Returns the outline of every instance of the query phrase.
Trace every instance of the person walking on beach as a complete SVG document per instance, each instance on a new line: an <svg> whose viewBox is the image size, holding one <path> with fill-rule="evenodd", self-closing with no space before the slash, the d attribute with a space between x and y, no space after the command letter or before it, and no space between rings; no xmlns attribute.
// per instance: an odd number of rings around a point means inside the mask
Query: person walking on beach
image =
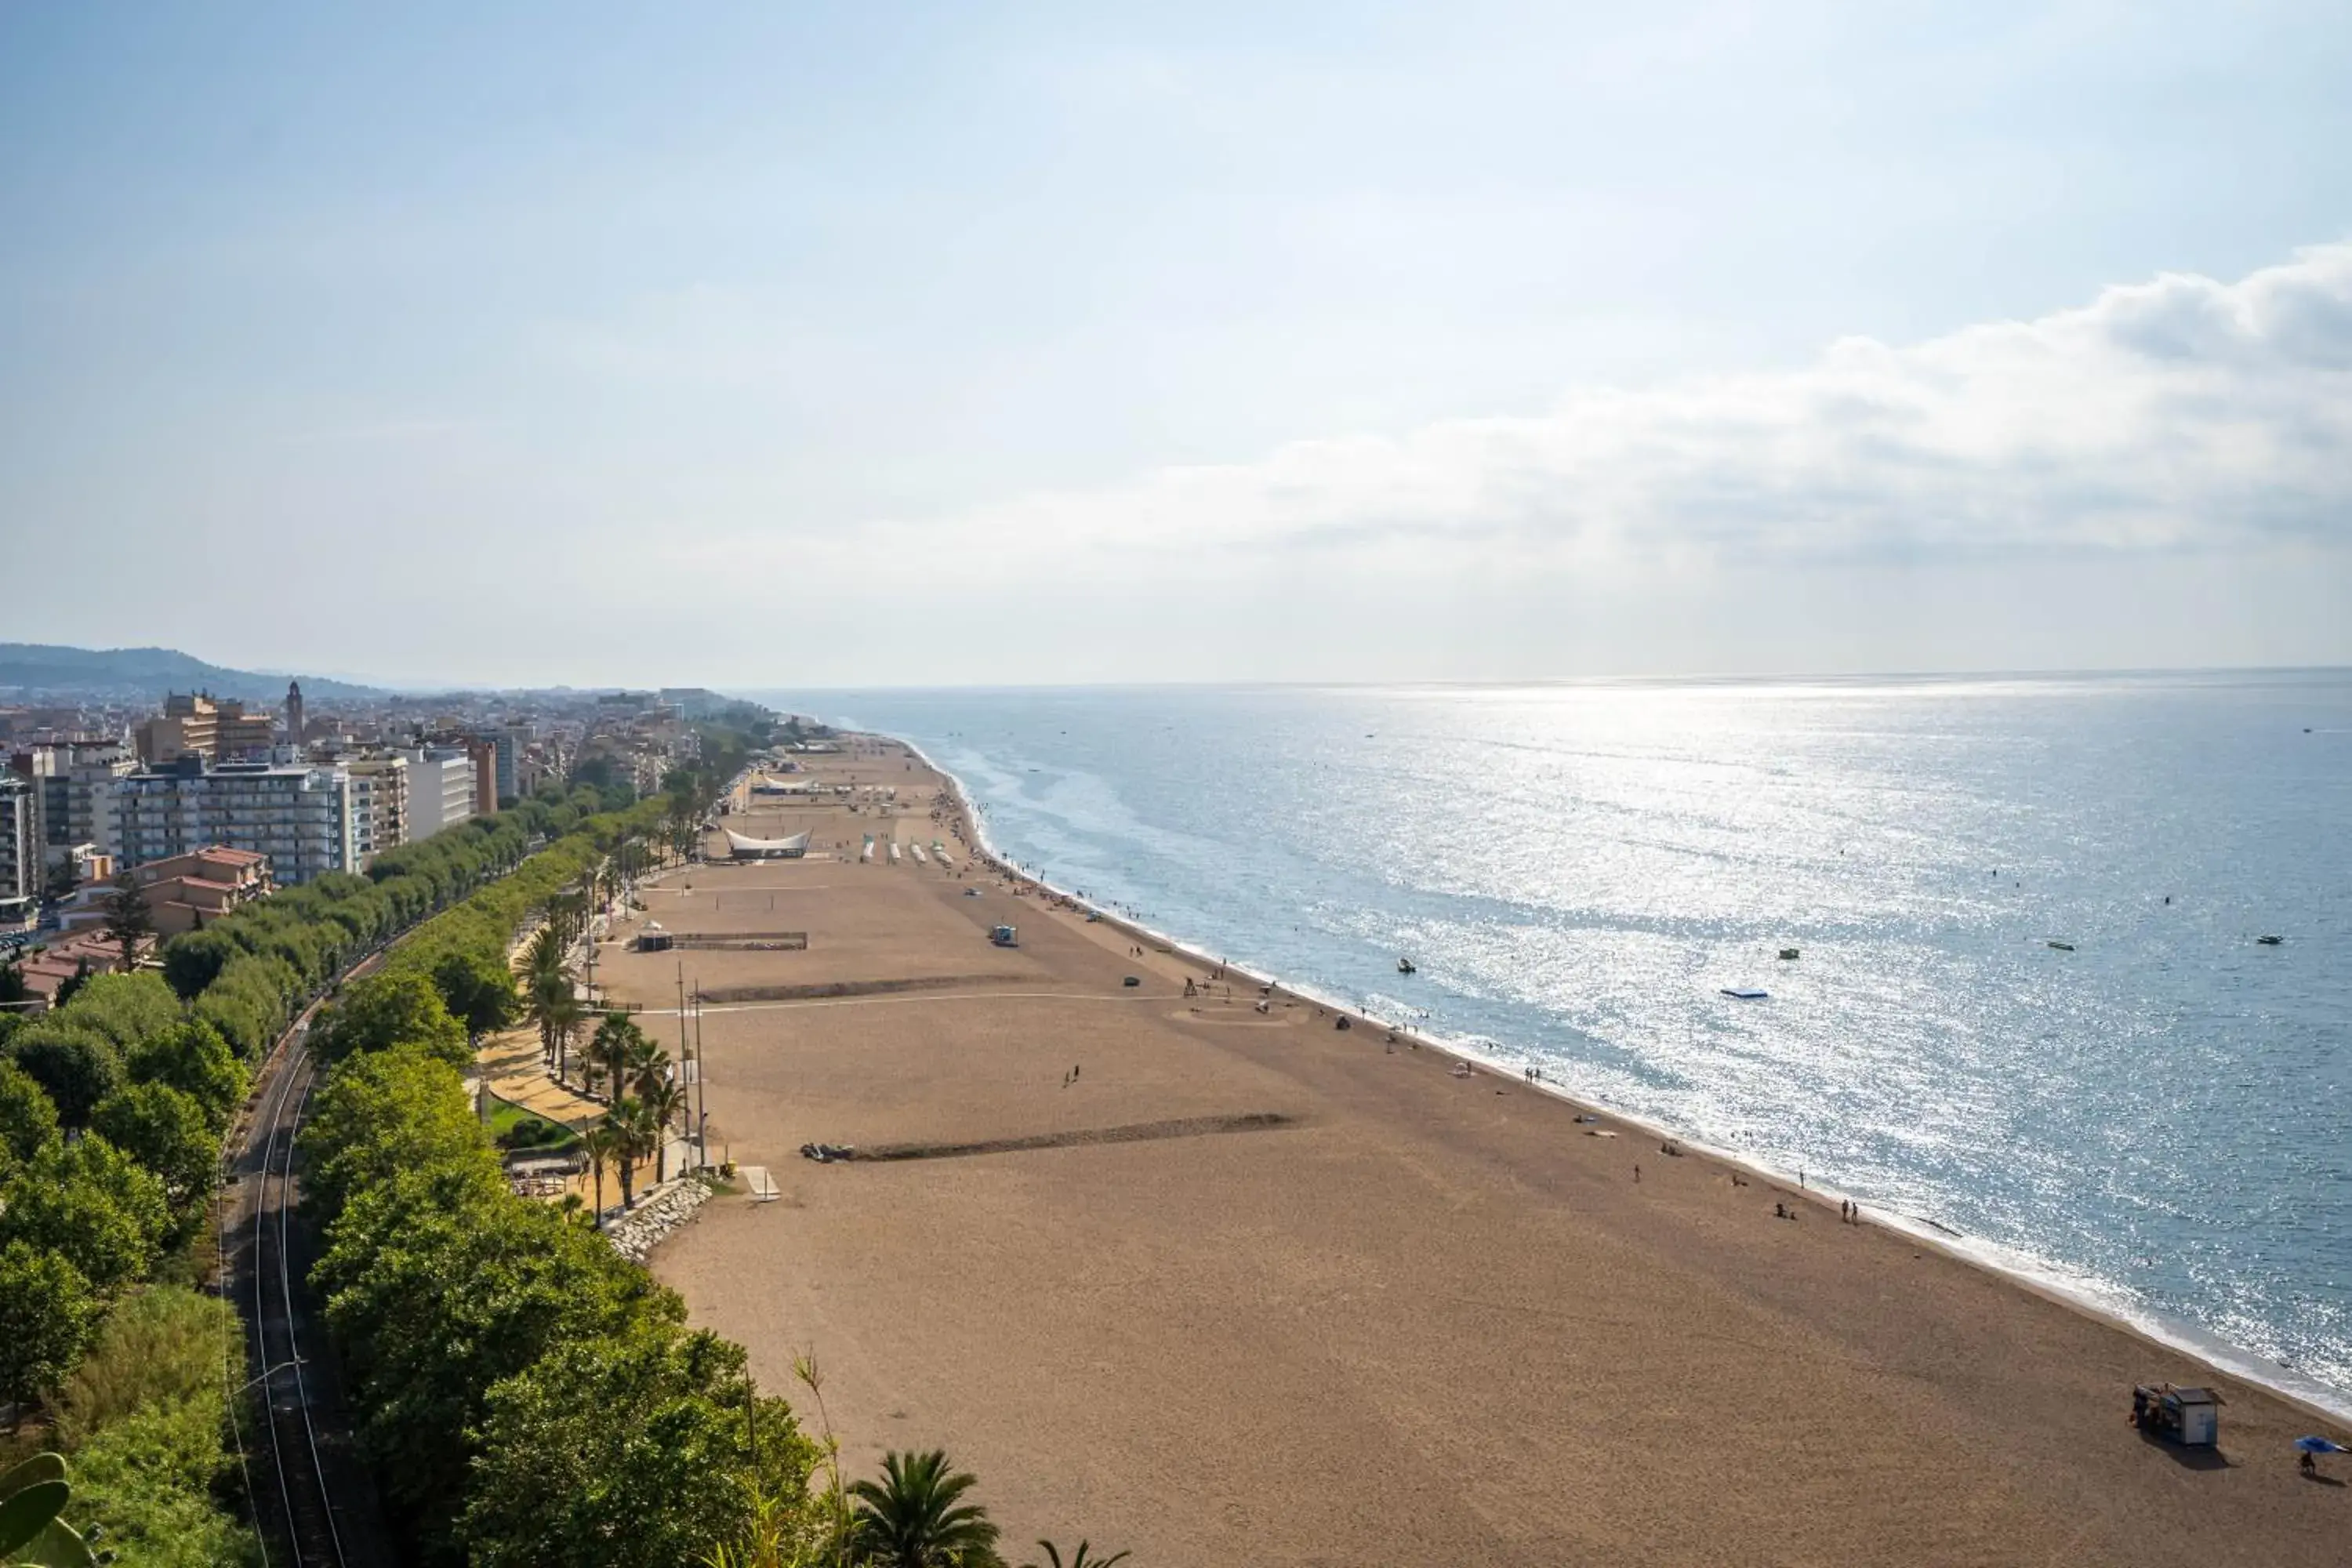
<svg viewBox="0 0 2352 1568"><path fill-rule="evenodd" d="M1633 1178L1635 1184L1640 1184L1642 1179L1640 1164L1634 1163L1633 1170Z"/></svg>

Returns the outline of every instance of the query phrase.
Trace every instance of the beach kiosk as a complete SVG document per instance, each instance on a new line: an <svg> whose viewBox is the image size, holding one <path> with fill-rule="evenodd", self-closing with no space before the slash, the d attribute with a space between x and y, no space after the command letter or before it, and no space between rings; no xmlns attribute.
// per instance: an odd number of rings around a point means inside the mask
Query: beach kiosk
<svg viewBox="0 0 2352 1568"><path fill-rule="evenodd" d="M2143 1430L2186 1447L2215 1447L2218 1443L2219 1396L2205 1387L2181 1387L2168 1383L2134 1387L2132 1422Z"/></svg>

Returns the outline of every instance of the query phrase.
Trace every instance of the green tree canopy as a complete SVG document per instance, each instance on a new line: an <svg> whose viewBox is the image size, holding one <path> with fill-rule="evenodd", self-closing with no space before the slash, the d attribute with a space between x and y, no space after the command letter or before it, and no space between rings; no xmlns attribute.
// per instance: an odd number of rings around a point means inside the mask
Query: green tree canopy
<svg viewBox="0 0 2352 1568"><path fill-rule="evenodd" d="M209 1124L217 1131L226 1128L247 1090L247 1073L226 1040L212 1024L191 1018L142 1042L131 1049L126 1064L129 1077L134 1082L164 1084L191 1097L203 1110Z"/></svg>
<svg viewBox="0 0 2352 1568"><path fill-rule="evenodd" d="M314 1031L314 1044L330 1062L400 1045L415 1046L462 1068L473 1058L464 1025L452 1016L430 977L395 970L350 984Z"/></svg>
<svg viewBox="0 0 2352 1568"><path fill-rule="evenodd" d="M801 1435L784 1401L758 1398L745 1373L742 1349L713 1335L640 1323L612 1336L572 1341L489 1391L461 1532L470 1562L483 1568L530 1568L560 1562L569 1568L666 1568L698 1562L751 1527L752 1479L772 1496L804 1500L817 1449ZM797 1533L806 1542L817 1533L804 1500Z"/></svg>
<svg viewBox="0 0 2352 1568"><path fill-rule="evenodd" d="M352 1193L388 1184L404 1173L421 1173L453 1164L499 1176L486 1132L467 1101L457 1069L422 1047L398 1047L351 1059L334 1071L315 1096L301 1142L308 1162L303 1183L305 1205L330 1222L340 1215Z"/></svg>
<svg viewBox="0 0 2352 1568"><path fill-rule="evenodd" d="M97 1303L88 1280L62 1254L17 1239L0 1247L0 1396L23 1405L52 1387L72 1369L80 1355L96 1316Z"/></svg>
<svg viewBox="0 0 2352 1568"><path fill-rule="evenodd" d="M84 1127L94 1106L121 1082L122 1066L115 1046L102 1034L76 1018L53 1014L26 1026L11 1036L8 1045L15 1064L44 1089L54 1105L60 1121L68 1130Z"/></svg>
<svg viewBox="0 0 2352 1568"><path fill-rule="evenodd" d="M54 1103L40 1085L11 1061L0 1061L0 1142L18 1162L29 1162L44 1148L58 1142L59 1121Z"/></svg>
<svg viewBox="0 0 2352 1568"><path fill-rule="evenodd" d="M92 1114L90 1128L163 1180L167 1203L178 1212L209 1195L220 1159L221 1141L199 1102L192 1096L164 1083L126 1084L100 1103Z"/></svg>
<svg viewBox="0 0 2352 1568"><path fill-rule="evenodd" d="M230 932L215 926L176 936L164 945L162 955L163 979L184 1001L193 1001L211 984L230 960L245 951Z"/></svg>
<svg viewBox="0 0 2352 1568"><path fill-rule="evenodd" d="M513 976L500 956L478 951L454 950L443 954L433 968L432 977L448 1012L461 1022L470 1037L476 1038L506 1026L514 1016L518 1001Z"/></svg>
<svg viewBox="0 0 2352 1568"><path fill-rule="evenodd" d="M18 1240L58 1254L73 1264L99 1295L108 1297L152 1270L169 1222L163 1181L100 1135L90 1133L69 1145L44 1150L10 1184L5 1209L0 1209L0 1246Z"/></svg>
<svg viewBox="0 0 2352 1568"><path fill-rule="evenodd" d="M183 1016L181 1003L163 978L152 973L93 974L63 1011L64 1015L103 1034L120 1050L128 1050L131 1046L176 1024Z"/></svg>

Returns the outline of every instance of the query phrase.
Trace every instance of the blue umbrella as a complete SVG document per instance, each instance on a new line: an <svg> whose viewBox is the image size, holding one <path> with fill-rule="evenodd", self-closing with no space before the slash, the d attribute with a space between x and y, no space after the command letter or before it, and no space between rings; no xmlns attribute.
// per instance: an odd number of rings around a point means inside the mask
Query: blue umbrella
<svg viewBox="0 0 2352 1568"><path fill-rule="evenodd" d="M2352 1453L2352 1448L2347 1448L2324 1436L2305 1436L2295 1439L2294 1446L2299 1452L2311 1455L2336 1453Z"/></svg>

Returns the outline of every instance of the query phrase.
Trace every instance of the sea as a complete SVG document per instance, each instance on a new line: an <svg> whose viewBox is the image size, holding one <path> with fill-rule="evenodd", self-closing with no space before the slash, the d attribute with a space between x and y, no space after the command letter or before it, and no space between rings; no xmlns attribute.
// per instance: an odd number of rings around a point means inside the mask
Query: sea
<svg viewBox="0 0 2352 1568"><path fill-rule="evenodd" d="M1183 944L1544 1079L1562 1090L1857 1201L1871 1214L2117 1315L2231 1370L2352 1416L2352 670L1976 678L1386 686L795 691L755 694L777 708L907 739L961 782L997 854Z"/></svg>

